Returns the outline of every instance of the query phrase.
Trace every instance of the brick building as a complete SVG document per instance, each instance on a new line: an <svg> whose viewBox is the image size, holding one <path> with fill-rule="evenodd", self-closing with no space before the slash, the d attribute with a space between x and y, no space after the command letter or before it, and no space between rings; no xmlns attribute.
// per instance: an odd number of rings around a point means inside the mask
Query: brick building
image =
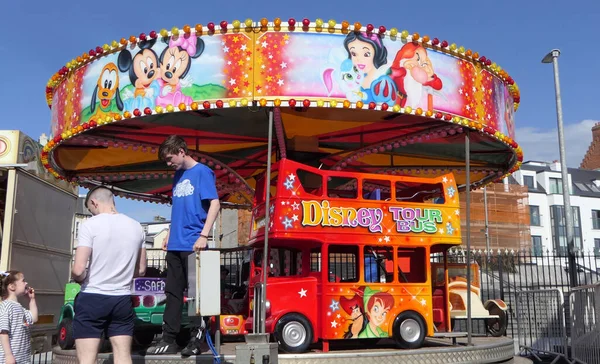
<svg viewBox="0 0 600 364"><path fill-rule="evenodd" d="M581 169L592 170L600 170L600 123L596 123L592 130L592 142L587 152L584 157L580 166Z"/></svg>

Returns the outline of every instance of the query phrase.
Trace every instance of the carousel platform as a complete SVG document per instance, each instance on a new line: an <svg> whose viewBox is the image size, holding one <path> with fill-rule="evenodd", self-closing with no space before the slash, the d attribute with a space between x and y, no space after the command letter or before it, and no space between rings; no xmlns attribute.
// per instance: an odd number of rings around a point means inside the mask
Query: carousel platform
<svg viewBox="0 0 600 364"><path fill-rule="evenodd" d="M472 339L472 345L467 347L467 340L459 339L454 346L450 339L428 339L424 347L416 350L401 350L395 349L391 341L382 340L375 345L364 345L358 348L355 342L348 342L330 343L330 352L324 353L315 349L307 353L299 354L279 354L276 361L272 359L271 363L297 364L314 363L334 363L347 364L375 362L384 364L389 363L457 363L524 363L531 362L526 359L514 356L514 341L510 338L477 337ZM143 355L143 351L135 350L132 356L134 364L204 363L214 363L213 356L208 349L202 356L183 358L179 355ZM242 341L223 343L220 347L220 363L236 363L236 346L246 344ZM53 351L53 364L77 364L75 350L65 350L55 347ZM113 362L111 353L100 353L97 364L108 364ZM255 363L261 363L260 359Z"/></svg>

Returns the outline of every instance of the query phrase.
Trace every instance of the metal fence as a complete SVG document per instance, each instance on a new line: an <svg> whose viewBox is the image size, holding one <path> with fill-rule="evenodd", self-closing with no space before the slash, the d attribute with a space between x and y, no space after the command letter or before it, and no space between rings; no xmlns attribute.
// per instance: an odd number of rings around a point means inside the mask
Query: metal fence
<svg viewBox="0 0 600 364"><path fill-rule="evenodd" d="M32 355L32 359L31 364L52 364L53 358L53 354L50 350L50 352L37 353L37 354Z"/></svg>
<svg viewBox="0 0 600 364"><path fill-rule="evenodd" d="M516 309L517 302L516 298L517 292L535 290L559 289L563 294L564 299L567 303L570 286L567 268L567 257L553 252L539 252L506 250L493 250L489 251L477 250L471 252L471 260L477 262L480 267L481 298L484 302L488 299L501 299L508 305L508 323L506 336L517 337ZM600 256L594 252L580 252L576 257L578 281L580 285L589 285L600 281ZM449 255L449 262L466 263L466 250L452 249ZM473 321L473 335L486 335L486 329L483 322ZM568 304L564 309L566 334L570 336L571 319ZM466 331L466 322L457 322L457 330Z"/></svg>
<svg viewBox="0 0 600 364"><path fill-rule="evenodd" d="M516 308L516 293L522 291L552 289L558 289L564 294L564 301L568 303L568 296L570 289L567 267L567 257L550 251L545 252L524 250L494 250L489 251L481 250L471 250L471 260L479 263L480 271L479 281L481 286L481 298L483 302L489 299L501 299L508 305L508 323L506 336L517 337ZM596 252L580 252L576 258L579 285L589 285L600 281L600 255ZM244 266L243 261L248 258L246 248L224 250L221 259L221 264L228 269L229 273L225 279L227 283L236 286L241 286L242 270ZM165 252L159 249L148 249L148 267L154 267L150 270L159 276L164 276L166 267L165 258ZM449 262L466 263L466 250L458 249L450 249L448 256ZM474 335L487 335L486 326L484 320L474 320L472 326ZM571 324L568 304L565 308L565 324L567 335L569 337ZM466 322L462 320L457 320L455 327L457 331L466 331ZM432 256L432 261L439 259Z"/></svg>
<svg viewBox="0 0 600 364"><path fill-rule="evenodd" d="M574 361L586 364L600 364L600 284L577 287L570 292L569 298L570 308L572 315L571 346L571 353Z"/></svg>
<svg viewBox="0 0 600 364"><path fill-rule="evenodd" d="M539 358L538 354L545 355L551 355L557 358L562 357L566 359L568 356L568 339L566 335L566 331L564 315L564 295L560 289L549 289L547 290L534 290L520 291L516 293L516 314L518 330L517 333L519 345L519 350L523 353L529 353Z"/></svg>
<svg viewBox="0 0 600 364"><path fill-rule="evenodd" d="M221 265L225 270L226 275L225 276L221 283L228 286L240 286L243 284L242 279L244 269L249 269L248 258L248 248L236 248L234 249L230 249L222 250L221 259ZM167 264L166 263L166 251L159 249L147 249L147 266L146 277L166 277Z"/></svg>

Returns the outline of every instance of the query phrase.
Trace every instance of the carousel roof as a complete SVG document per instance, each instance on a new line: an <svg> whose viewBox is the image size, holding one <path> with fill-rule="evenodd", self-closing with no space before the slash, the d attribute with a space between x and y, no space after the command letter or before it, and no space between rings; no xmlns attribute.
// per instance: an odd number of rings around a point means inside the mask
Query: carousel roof
<svg viewBox="0 0 600 364"><path fill-rule="evenodd" d="M167 136L174 134L184 137L193 156L214 170L221 199L246 206L251 202L256 180L267 166L269 113L273 111L273 147L271 152L275 159L285 157L316 167L361 172L435 176L454 171L458 186L465 187L466 134L469 138L471 187L475 188L507 175L519 167L523 154L515 141L513 113L520 101L518 89L508 74L486 58L447 42L391 29L357 26L352 30L347 22L336 24L317 22L302 26L263 21L244 27L239 23L189 27L145 34L98 48L70 62L49 81L47 95L52 111L53 138L41 153L44 165L55 175L85 186L100 183L110 184L123 195L158 202L169 201L173 171L157 158L157 148ZM376 70L371 73L351 51L359 43L374 53ZM371 83L357 83L359 99L340 80L353 76L357 79L371 77ZM178 58L186 69L176 84L166 76L178 73L172 68ZM427 59L416 67L408 65L420 55ZM332 56L346 51L337 68ZM421 74L426 74L431 80L414 86ZM147 70L151 63L158 75L152 80Z"/></svg>

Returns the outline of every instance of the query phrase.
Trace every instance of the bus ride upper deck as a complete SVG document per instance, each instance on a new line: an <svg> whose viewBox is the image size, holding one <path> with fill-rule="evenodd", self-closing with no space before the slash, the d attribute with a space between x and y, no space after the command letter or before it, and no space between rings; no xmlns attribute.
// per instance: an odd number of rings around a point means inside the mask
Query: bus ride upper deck
<svg viewBox="0 0 600 364"><path fill-rule="evenodd" d="M271 184L269 237L275 239L288 239L313 240L317 239L322 242L343 240L340 235L353 235L351 242L355 244L358 238L372 240L374 236L382 242L424 246L443 244L456 245L461 244L460 225L460 210L457 186L452 174L430 177L419 177L358 173L324 170L312 167L287 159L283 159L274 165ZM266 195L264 175L257 183L252 218L250 244L254 244L264 239Z"/></svg>

